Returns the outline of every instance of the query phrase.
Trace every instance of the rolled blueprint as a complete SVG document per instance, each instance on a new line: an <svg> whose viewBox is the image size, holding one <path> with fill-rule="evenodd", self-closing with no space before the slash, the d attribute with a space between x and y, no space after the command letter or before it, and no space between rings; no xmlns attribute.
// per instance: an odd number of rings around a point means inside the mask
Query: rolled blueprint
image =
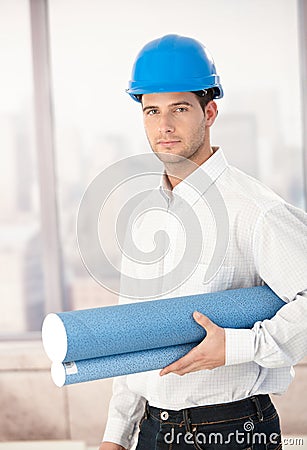
<svg viewBox="0 0 307 450"><path fill-rule="evenodd" d="M135 373L143 372L162 368L180 358L190 351L195 345L195 343L154 349L122 354L63 363L57 362L53 362L51 370L51 375L54 382L58 387L73 384L107 378Z"/></svg>
<svg viewBox="0 0 307 450"><path fill-rule="evenodd" d="M196 310L206 315L219 326L226 328L251 328L255 322L272 318L285 303L267 286L246 288L174 298L141 302L66 312L56 314L52 313L46 316L43 324L42 335L44 348L49 358L54 362L63 362L76 361L134 352L190 343L201 341L205 336L205 330L194 321L192 314Z"/></svg>

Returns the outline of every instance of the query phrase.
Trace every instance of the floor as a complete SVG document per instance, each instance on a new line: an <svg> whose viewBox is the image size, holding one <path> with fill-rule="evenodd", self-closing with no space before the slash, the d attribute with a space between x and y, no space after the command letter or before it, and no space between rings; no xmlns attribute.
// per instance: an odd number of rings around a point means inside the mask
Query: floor
<svg viewBox="0 0 307 450"><path fill-rule="evenodd" d="M86 447L85 443L78 441L36 441L28 442L22 441L24 442L0 442L0 450L98 450L98 447ZM296 436L298 437L290 436L284 437L283 444L283 450L307 450L307 435L305 436Z"/></svg>

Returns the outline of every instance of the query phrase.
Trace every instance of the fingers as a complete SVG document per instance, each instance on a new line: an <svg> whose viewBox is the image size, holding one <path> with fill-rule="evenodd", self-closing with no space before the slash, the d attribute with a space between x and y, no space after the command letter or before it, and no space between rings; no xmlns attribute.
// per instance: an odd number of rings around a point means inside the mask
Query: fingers
<svg viewBox="0 0 307 450"><path fill-rule="evenodd" d="M160 373L161 377L167 374L168 373L173 373L177 375L182 376L188 373L195 372L201 370L211 370L215 368L215 366L211 365L205 362L205 363L199 360L198 360L186 365L179 365L172 368L170 366L163 369Z"/></svg>
<svg viewBox="0 0 307 450"><path fill-rule="evenodd" d="M196 310L193 314L193 317L196 322L200 325L208 332L213 329L217 325L208 318L208 317L201 313L197 311Z"/></svg>
<svg viewBox="0 0 307 450"><path fill-rule="evenodd" d="M218 356L220 355L219 349L221 338L221 332L223 333L222 337L224 338L225 333L223 328L221 328L213 322L206 316L197 311L192 314L194 319L207 333L207 337L183 357L166 367L160 371L160 376L163 376L169 373L174 373L178 375L183 375L190 372L194 372L200 370L211 370L225 364L224 359Z"/></svg>
<svg viewBox="0 0 307 450"><path fill-rule="evenodd" d="M194 363L195 359L195 355L196 349L194 348L183 357L171 364L167 366L163 369L160 372L160 376L166 375L167 374L171 372L176 373L182 372L185 368Z"/></svg>

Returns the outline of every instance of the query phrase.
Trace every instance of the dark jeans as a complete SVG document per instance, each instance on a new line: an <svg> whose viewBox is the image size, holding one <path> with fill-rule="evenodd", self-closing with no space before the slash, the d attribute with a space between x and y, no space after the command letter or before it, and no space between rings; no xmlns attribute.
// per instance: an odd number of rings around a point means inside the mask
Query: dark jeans
<svg viewBox="0 0 307 450"><path fill-rule="evenodd" d="M258 395L239 401L222 404L191 408L178 411L159 409L146 405L145 412L140 424L140 432L136 450L180 450L227 449L278 450L282 448L278 414L268 395Z"/></svg>

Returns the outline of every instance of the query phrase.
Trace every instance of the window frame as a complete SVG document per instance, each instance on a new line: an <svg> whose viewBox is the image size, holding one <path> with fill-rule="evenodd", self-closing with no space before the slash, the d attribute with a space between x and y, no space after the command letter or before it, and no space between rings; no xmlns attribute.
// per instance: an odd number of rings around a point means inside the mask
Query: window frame
<svg viewBox="0 0 307 450"><path fill-rule="evenodd" d="M54 116L52 96L52 87L48 9L48 0L30 0L30 8L32 43L34 92L36 149L37 153L39 186L43 249L43 260L45 295L45 313L62 310L64 303L64 283L62 265L62 257L60 243L59 218L57 201L54 126Z"/></svg>

